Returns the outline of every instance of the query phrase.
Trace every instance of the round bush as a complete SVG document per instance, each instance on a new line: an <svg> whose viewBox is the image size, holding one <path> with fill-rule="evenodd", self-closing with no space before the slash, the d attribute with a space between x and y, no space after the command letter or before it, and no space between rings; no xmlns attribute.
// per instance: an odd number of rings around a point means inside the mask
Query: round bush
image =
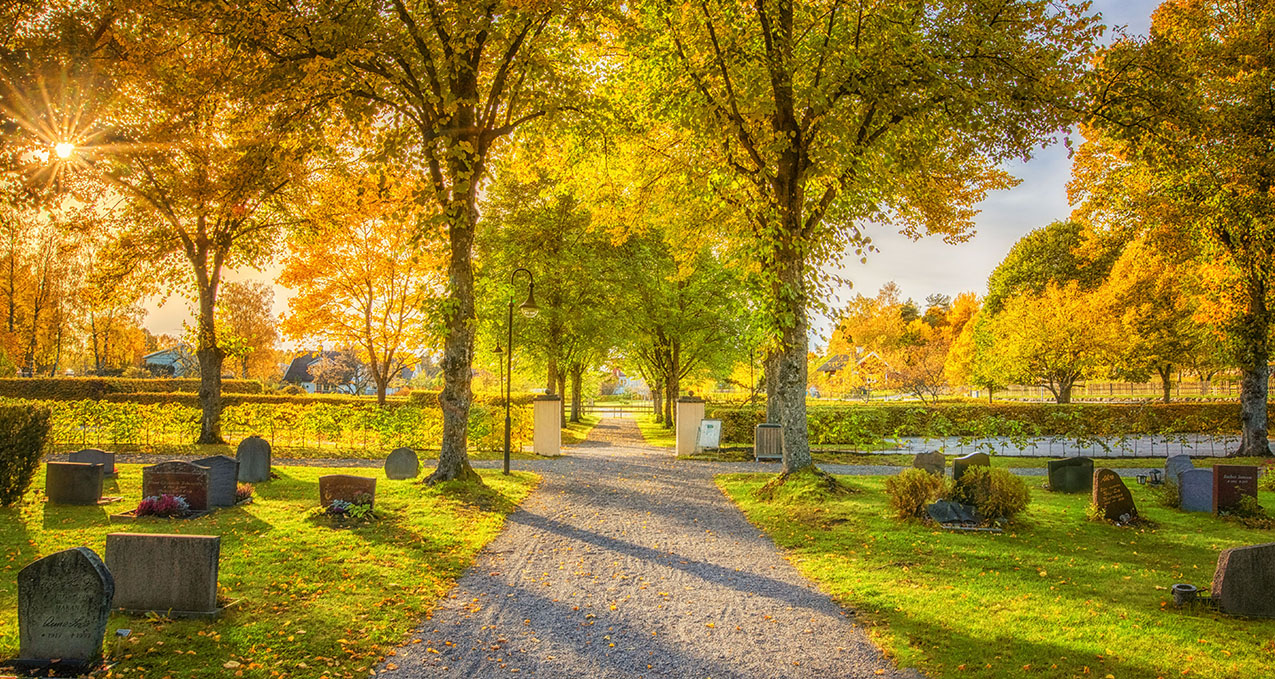
<svg viewBox="0 0 1275 679"><path fill-rule="evenodd" d="M886 479L884 486L891 507L899 518L907 518L924 516L927 505L941 497L944 493L946 484L945 478L920 469L907 469L897 475Z"/></svg>
<svg viewBox="0 0 1275 679"><path fill-rule="evenodd" d="M1025 509L1030 501L1030 493L1027 484L1020 478L1007 470L999 468L977 466L966 469L960 479L953 483L948 499L962 504L973 505L984 519L1010 519Z"/></svg>

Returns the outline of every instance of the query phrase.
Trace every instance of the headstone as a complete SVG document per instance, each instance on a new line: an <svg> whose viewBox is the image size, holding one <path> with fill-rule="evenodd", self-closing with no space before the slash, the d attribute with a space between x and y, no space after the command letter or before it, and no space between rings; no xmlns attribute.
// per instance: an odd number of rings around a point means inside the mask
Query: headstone
<svg viewBox="0 0 1275 679"><path fill-rule="evenodd" d="M264 482L269 480L272 460L270 444L259 436L251 436L242 440L237 449L236 459L239 463L239 481L250 483Z"/></svg>
<svg viewBox="0 0 1275 679"><path fill-rule="evenodd" d="M1196 469L1189 456L1184 454L1177 454L1167 458L1164 469L1165 483L1179 484L1178 475L1182 472Z"/></svg>
<svg viewBox="0 0 1275 679"><path fill-rule="evenodd" d="M973 507L950 501L941 500L927 506L927 513L932 519L941 524L965 524L977 522L977 515Z"/></svg>
<svg viewBox="0 0 1275 679"><path fill-rule="evenodd" d="M755 460L783 460L783 434L782 426L778 424L763 423L755 425L754 440L754 450Z"/></svg>
<svg viewBox="0 0 1275 679"><path fill-rule="evenodd" d="M389 479L398 480L418 477L420 469L418 457L415 451L410 448L397 448L387 456L384 467L386 475Z"/></svg>
<svg viewBox="0 0 1275 679"><path fill-rule="evenodd" d="M1225 613L1237 616L1275 618L1275 542L1227 549L1219 554L1211 592L1213 598Z"/></svg>
<svg viewBox="0 0 1275 679"><path fill-rule="evenodd" d="M696 446L697 450L715 449L719 449L720 445L722 429L722 424L721 420L711 419L701 419L697 433Z"/></svg>
<svg viewBox="0 0 1275 679"><path fill-rule="evenodd" d="M116 453L89 448L91 449L84 449L70 453L67 459L71 462L77 462L93 464L104 464L104 474L109 477L116 475L115 464Z"/></svg>
<svg viewBox="0 0 1275 679"><path fill-rule="evenodd" d="M26 661L43 662L58 660L65 665L92 665L101 658L104 635L114 593L113 576L96 553L85 547L77 547L49 555L28 565L19 572L17 577L18 593L19 658Z"/></svg>
<svg viewBox="0 0 1275 679"><path fill-rule="evenodd" d="M1070 493L1091 492L1094 473L1094 463L1092 459L1085 457L1077 457L1064 459L1047 461L1049 489L1056 492Z"/></svg>
<svg viewBox="0 0 1275 679"><path fill-rule="evenodd" d="M1193 468L1182 472L1178 475L1179 508L1184 511L1193 512L1213 512L1213 470L1198 468Z"/></svg>
<svg viewBox="0 0 1275 679"><path fill-rule="evenodd" d="M939 476L944 476L946 472L946 457L942 452L936 451L925 453L920 453L915 456L911 467L925 470L926 471Z"/></svg>
<svg viewBox="0 0 1275 679"><path fill-rule="evenodd" d="M182 461L171 461L143 468L142 497L156 497L164 494L183 497L191 511L200 511L207 510L209 506L209 468Z"/></svg>
<svg viewBox="0 0 1275 679"><path fill-rule="evenodd" d="M218 609L216 600L220 547L220 536L119 533L109 533L106 538L105 561L115 580L114 608L135 612L150 612L183 614L212 614Z"/></svg>
<svg viewBox="0 0 1275 679"><path fill-rule="evenodd" d="M208 497L208 504L212 507L230 507L235 505L239 470L239 464L236 459L223 455L219 455L196 460L193 464L209 468Z"/></svg>
<svg viewBox="0 0 1275 679"><path fill-rule="evenodd" d="M971 453L971 454L953 459L953 481L958 480L964 473L968 467L975 466L990 466L990 457L985 453Z"/></svg>
<svg viewBox="0 0 1275 679"><path fill-rule="evenodd" d="M1092 501L1106 520L1125 522L1137 517L1137 511L1130 492L1119 475L1114 470L1102 468L1095 471L1093 475L1092 485Z"/></svg>
<svg viewBox="0 0 1275 679"><path fill-rule="evenodd" d="M330 505L332 501L338 499L348 502L355 503L362 499L360 496L367 496L368 505L373 503L375 493L376 479L349 475L327 475L319 477L320 506L326 507Z"/></svg>
<svg viewBox="0 0 1275 679"><path fill-rule="evenodd" d="M1215 514L1220 511L1230 511L1237 507L1244 496L1257 497L1258 485L1260 470L1258 466L1240 465L1216 464L1213 467L1213 503L1212 510Z"/></svg>
<svg viewBox="0 0 1275 679"><path fill-rule="evenodd" d="M91 505L98 504L102 498L104 471L104 465L75 462L48 462L46 466L46 494L50 502L56 504L79 505Z"/></svg>

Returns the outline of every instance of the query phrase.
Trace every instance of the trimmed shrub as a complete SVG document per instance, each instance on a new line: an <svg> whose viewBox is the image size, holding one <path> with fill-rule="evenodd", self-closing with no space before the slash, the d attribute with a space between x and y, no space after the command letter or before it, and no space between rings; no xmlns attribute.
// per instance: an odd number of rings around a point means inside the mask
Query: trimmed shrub
<svg viewBox="0 0 1275 679"><path fill-rule="evenodd" d="M953 483L947 499L951 501L974 506L982 517L988 520L1011 519L1026 508L1030 502L1030 494L1027 484L1020 478L1007 470L1000 468L978 466L968 468L957 481Z"/></svg>
<svg viewBox="0 0 1275 679"><path fill-rule="evenodd" d="M49 408L26 405L0 406L0 506L11 506L20 501L29 487L37 470L49 436L51 425L51 417Z"/></svg>
<svg viewBox="0 0 1275 679"><path fill-rule="evenodd" d="M889 499L889 503L899 518L911 518L924 516L928 505L942 497L946 490L946 478L923 470L914 468L905 470L895 476L886 479L884 487Z"/></svg>
<svg viewBox="0 0 1275 679"><path fill-rule="evenodd" d="M128 394L161 394L182 393L197 394L199 387L199 379L148 378L144 379L89 377L52 377L48 378L16 378L0 379L0 397L48 400L67 400L100 399L115 395ZM222 391L226 394L263 394L262 384L255 380L222 380Z"/></svg>

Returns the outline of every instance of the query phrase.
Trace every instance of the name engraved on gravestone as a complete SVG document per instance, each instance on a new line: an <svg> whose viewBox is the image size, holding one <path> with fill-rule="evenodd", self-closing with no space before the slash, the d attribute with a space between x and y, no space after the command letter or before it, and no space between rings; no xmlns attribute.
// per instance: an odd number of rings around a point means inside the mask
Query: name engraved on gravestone
<svg viewBox="0 0 1275 679"><path fill-rule="evenodd" d="M1105 519L1113 521L1127 521L1137 517L1137 511L1130 492L1119 475L1111 469L1097 469L1093 476L1092 502Z"/></svg>
<svg viewBox="0 0 1275 679"><path fill-rule="evenodd" d="M349 475L327 475L319 477L320 506L328 507L334 499L354 503L366 498L368 505L373 504L375 495L376 479L372 478Z"/></svg>
<svg viewBox="0 0 1275 679"><path fill-rule="evenodd" d="M391 452L385 460L384 468L387 478L394 480L400 480L414 478L419 475L419 461L416 452L410 448L398 448Z"/></svg>
<svg viewBox="0 0 1275 679"><path fill-rule="evenodd" d="M142 493L144 498L166 494L183 497L192 511L208 510L209 468L182 461L171 461L143 468L143 476Z"/></svg>
<svg viewBox="0 0 1275 679"><path fill-rule="evenodd" d="M1048 460L1048 479L1049 489L1056 492L1071 493L1087 492L1091 490L1094 472L1094 464L1092 459L1085 457L1078 457L1059 460Z"/></svg>
<svg viewBox="0 0 1275 679"><path fill-rule="evenodd" d="M251 436L244 439L237 448L236 458L239 463L239 481L250 483L265 482L269 480L272 461L270 444L259 436Z"/></svg>
<svg viewBox="0 0 1275 679"><path fill-rule="evenodd" d="M89 505L98 504L102 498L104 471L104 465L76 462L48 462L46 466L46 494L50 502L56 504L79 505Z"/></svg>
<svg viewBox="0 0 1275 679"><path fill-rule="evenodd" d="M1179 508L1184 511L1193 512L1213 512L1213 469L1194 468L1180 472L1178 476Z"/></svg>
<svg viewBox="0 0 1275 679"><path fill-rule="evenodd" d="M1226 614L1251 617L1275 617L1275 543L1266 543L1223 550L1219 555L1211 592L1212 597Z"/></svg>
<svg viewBox="0 0 1275 679"><path fill-rule="evenodd" d="M69 454L68 461L104 465L104 475L109 476L116 476L115 463L115 453L90 448L76 451Z"/></svg>
<svg viewBox="0 0 1275 679"><path fill-rule="evenodd" d="M990 466L990 457L985 453L971 453L971 454L953 459L953 481L959 479L970 466Z"/></svg>
<svg viewBox="0 0 1275 679"><path fill-rule="evenodd" d="M1244 496L1256 498L1257 494L1260 470L1257 466L1241 465L1215 464L1213 468L1213 503L1212 510L1215 514L1220 511L1230 511L1236 508Z"/></svg>
<svg viewBox="0 0 1275 679"><path fill-rule="evenodd" d="M925 453L920 453L915 456L912 464L913 468L918 468L939 476L944 476L946 469L946 457L942 452L936 451Z"/></svg>
<svg viewBox="0 0 1275 679"><path fill-rule="evenodd" d="M219 455L196 460L192 464L209 468L208 495L208 505L214 507L230 507L235 504L238 479L239 462L235 459L224 455Z"/></svg>
<svg viewBox="0 0 1275 679"><path fill-rule="evenodd" d="M1182 454L1177 454L1167 458L1165 466L1164 473L1166 483L1179 483L1178 476L1182 472L1191 470L1195 468L1189 456Z"/></svg>
<svg viewBox="0 0 1275 679"><path fill-rule="evenodd" d="M95 663L101 656L104 635L114 593L114 580L102 560L87 547L78 547L49 555L26 566L18 574L18 617L20 650L18 658L31 661L59 661L70 665Z"/></svg>

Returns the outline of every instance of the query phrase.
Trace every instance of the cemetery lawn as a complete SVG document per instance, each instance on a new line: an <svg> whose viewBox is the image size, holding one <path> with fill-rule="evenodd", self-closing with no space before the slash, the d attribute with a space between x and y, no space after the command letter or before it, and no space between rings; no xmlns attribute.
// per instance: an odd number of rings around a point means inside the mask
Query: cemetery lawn
<svg viewBox="0 0 1275 679"><path fill-rule="evenodd" d="M561 438L562 446L575 445L583 442L586 438L588 434L600 421L602 417L594 415L582 414L580 422L572 422L568 421L566 426L562 429Z"/></svg>
<svg viewBox="0 0 1275 679"><path fill-rule="evenodd" d="M771 501L759 501L752 493L774 475L732 474L717 477L718 486L788 554L801 571L847 608L856 610L865 630L903 667L917 667L928 677L1116 677L1120 679L1187 676L1224 678L1270 676L1275 665L1275 620L1238 620L1205 609L1175 610L1168 587L1182 581L1209 590L1219 550L1240 545L1271 542L1275 534L1204 514L1188 514L1156 506L1146 487L1130 486L1140 511L1155 522L1152 527L1136 529L1086 521L1087 495L1053 495L1032 482L1032 502L1021 519L1002 535L948 533L917 522L903 522L891 517L883 490L884 477L840 477L863 492L831 498L807 479L792 482ZM1275 510L1275 493L1260 492L1262 506Z"/></svg>
<svg viewBox="0 0 1275 679"><path fill-rule="evenodd" d="M665 429L662 424L655 422L654 416L650 414L642 414L636 418L639 429L646 444L657 447L674 448L676 444L676 435L675 430L671 428Z"/></svg>
<svg viewBox="0 0 1275 679"><path fill-rule="evenodd" d="M141 465L117 465L120 480L107 480L106 495L126 497L125 501L102 507L70 507L45 504L43 469L20 506L0 509L0 647L0 657L16 657L18 649L16 574L22 567L43 555L84 544L103 557L106 534L114 531L221 535L219 596L239 601L216 620L164 620L112 615L106 636L109 655L117 627L133 630L114 656L119 662L107 676L154 679L232 677L348 678L367 677L375 664L423 620L483 546L501 531L505 517L534 489L539 477L523 471L505 477L497 471L479 470L487 489L453 484L430 488L411 481L389 481L377 470L376 508L382 520L352 528L333 528L323 520L307 519L306 512L317 505L319 475L334 473L371 475L370 470L275 466L276 480L256 485L255 502L192 520L143 519L132 523L110 523L107 515L133 509L140 498Z"/></svg>
<svg viewBox="0 0 1275 679"><path fill-rule="evenodd" d="M911 467L915 454L844 452L839 451L836 446L811 446L812 457L816 463L874 466L894 466ZM729 445L719 450L678 456L678 459L723 462L750 462L754 460L752 447ZM1155 457L1093 458L1096 468L1126 469L1131 468L1164 468L1165 457ZM1046 469L1048 461L1056 457L1023 457L992 454L990 458L992 466L1023 469ZM1269 462L1271 458L1245 457L1194 457L1193 462L1196 467L1211 469L1213 464L1260 465ZM948 454L946 458L949 470L958 455ZM882 441L881 450L888 450L888 443ZM671 447L675 444L671 442L667 445Z"/></svg>

